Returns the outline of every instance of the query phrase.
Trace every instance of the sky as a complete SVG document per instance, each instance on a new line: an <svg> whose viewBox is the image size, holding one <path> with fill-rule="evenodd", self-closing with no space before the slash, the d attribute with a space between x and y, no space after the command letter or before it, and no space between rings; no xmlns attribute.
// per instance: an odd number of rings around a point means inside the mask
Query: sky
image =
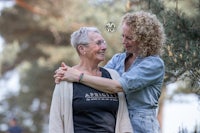
<svg viewBox="0 0 200 133"><path fill-rule="evenodd" d="M175 101L166 100L164 104L163 115L164 113L163 120L163 132L161 133L178 133L181 127L182 128L186 128L188 132L185 133L192 133L193 130L194 132L195 125L198 124L198 133L200 132L200 101L196 95L194 94L179 94L174 97Z"/></svg>
<svg viewBox="0 0 200 133"><path fill-rule="evenodd" d="M3 99L6 92L10 91L14 91L14 92L18 90L19 86L17 86L13 88L12 86L13 86L18 82L18 78L16 77L18 77L16 73L16 71L12 70L14 71L11 71L7 73L6 73L5 77L8 77L5 79L0 80L0 100L2 100ZM5 8L13 6L15 2L14 0L0 0L0 14L1 16L1 11ZM4 58L2 56L2 52L4 44L4 41L2 37L0 35L0 58ZM1 62L0 60L0 64L1 66ZM1 73L0 75L1 77ZM12 75L14 76L11 76ZM12 88L14 89L11 89Z"/></svg>
<svg viewBox="0 0 200 133"><path fill-rule="evenodd" d="M0 79L0 102L5 98L8 93L18 94L19 88L20 88L19 81L19 75L17 71L15 70L11 70L13 71L8 72L4 75L4 79ZM14 0L12 1L13 0L6 1L8 0L0 0L0 16L1 14L2 9L9 7L10 7L14 4ZM2 54L4 43L4 41L2 37L0 35L0 66L1 64L1 59L2 57L3 59ZM1 130L7 130L7 125L3 124L1 124L0 127ZM3 108L1 106L0 108L0 112L1 112ZM0 75L1 77L1 73Z"/></svg>
<svg viewBox="0 0 200 133"><path fill-rule="evenodd" d="M3 48L3 39L0 35L0 54L2 52Z"/></svg>
<svg viewBox="0 0 200 133"><path fill-rule="evenodd" d="M0 0L0 11L4 8L12 6L15 2L14 0Z"/></svg>
<svg viewBox="0 0 200 133"><path fill-rule="evenodd" d="M0 0L0 14L1 16L1 11L5 8L13 6L15 4L14 0ZM3 45L3 39L0 35L0 53L2 51Z"/></svg>

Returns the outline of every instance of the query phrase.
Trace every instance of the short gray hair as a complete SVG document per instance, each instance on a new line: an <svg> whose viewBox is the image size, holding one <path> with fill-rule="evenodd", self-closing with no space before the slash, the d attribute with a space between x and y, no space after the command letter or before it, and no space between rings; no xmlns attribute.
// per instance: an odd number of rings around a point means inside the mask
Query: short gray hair
<svg viewBox="0 0 200 133"><path fill-rule="evenodd" d="M91 32L95 32L101 34L99 30L95 27L81 27L80 29L76 31L71 34L71 45L75 48L77 49L78 45L88 45L88 44L90 40L88 36L88 33Z"/></svg>

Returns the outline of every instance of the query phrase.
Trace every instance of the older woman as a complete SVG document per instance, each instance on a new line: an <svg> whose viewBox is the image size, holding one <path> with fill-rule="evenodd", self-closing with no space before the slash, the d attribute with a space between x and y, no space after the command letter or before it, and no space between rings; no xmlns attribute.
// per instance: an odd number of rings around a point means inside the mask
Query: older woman
<svg viewBox="0 0 200 133"><path fill-rule="evenodd" d="M98 29L93 27L82 27L71 35L71 43L76 50L80 58L80 62L72 68L81 72L81 74L78 78L77 82L70 83L65 81L61 82L57 84L54 91L53 96L50 113L49 133L92 133L96 132L109 133L132 133L132 129L129 117L125 99L123 93L110 94L97 90L92 87L85 85L80 82L83 77L83 73L93 76L101 77L118 80L118 73L113 70L105 69L98 66L99 63L105 59L106 43L104 39L101 35Z"/></svg>
<svg viewBox="0 0 200 133"><path fill-rule="evenodd" d="M104 68L110 68L116 70L121 76L118 80L114 80L92 76L85 73L81 80L81 83L91 86L99 90L110 93L114 93L123 91L126 96L128 106L129 114L134 131L134 133L159 133L160 131L159 124L157 118L157 110L158 106L159 98L161 94L162 85L164 77L165 69L163 60L160 57L162 46L165 41L165 35L164 30L162 25L155 15L144 11L139 11L132 14L128 13L123 17L121 25L122 29L122 42L125 49L125 53L119 53L113 56L111 60L107 64ZM55 82L60 82L60 80L76 81L81 72L64 65L63 64L64 68L59 69L55 75Z"/></svg>

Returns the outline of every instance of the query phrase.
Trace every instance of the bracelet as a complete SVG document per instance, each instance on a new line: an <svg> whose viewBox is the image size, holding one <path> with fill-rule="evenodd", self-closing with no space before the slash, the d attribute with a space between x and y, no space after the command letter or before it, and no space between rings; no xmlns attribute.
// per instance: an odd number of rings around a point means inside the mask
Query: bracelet
<svg viewBox="0 0 200 133"><path fill-rule="evenodd" d="M81 82L82 78L83 80L84 73L81 73L79 77L78 82Z"/></svg>

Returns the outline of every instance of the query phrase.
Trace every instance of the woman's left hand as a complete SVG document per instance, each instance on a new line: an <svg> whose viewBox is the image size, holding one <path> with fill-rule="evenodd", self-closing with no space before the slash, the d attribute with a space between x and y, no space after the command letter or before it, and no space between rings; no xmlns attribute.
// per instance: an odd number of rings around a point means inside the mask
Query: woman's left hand
<svg viewBox="0 0 200 133"><path fill-rule="evenodd" d="M81 72L76 69L72 68L73 67L67 66L63 61L61 64L61 68L60 66L59 69L56 70L54 75L55 81L56 84L60 83L62 81L75 82L79 82L79 77L81 73Z"/></svg>
<svg viewBox="0 0 200 133"><path fill-rule="evenodd" d="M54 76L53 77L55 78L55 82L56 84L60 83L64 75L64 74L67 70L67 66L63 61L61 64L61 68L60 66L55 72Z"/></svg>
<svg viewBox="0 0 200 133"><path fill-rule="evenodd" d="M64 72L64 76L60 79L63 80L70 82L79 82L79 77L81 73L80 71L74 68L70 67L66 65L67 69L68 70Z"/></svg>

